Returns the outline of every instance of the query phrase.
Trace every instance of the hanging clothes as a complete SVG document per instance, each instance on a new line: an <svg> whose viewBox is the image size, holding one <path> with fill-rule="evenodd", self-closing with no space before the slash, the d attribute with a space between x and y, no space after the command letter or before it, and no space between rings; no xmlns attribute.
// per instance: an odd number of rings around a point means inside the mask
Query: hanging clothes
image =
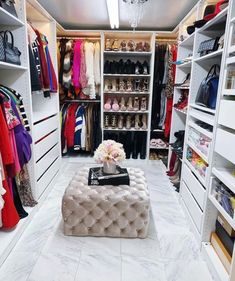
<svg viewBox="0 0 235 281"><path fill-rule="evenodd" d="M17 179L23 170L27 170L26 166L31 157L31 147L32 139L28 132L30 130L28 120L24 108L23 100L20 94L8 87L1 85L0 88L0 154L1 179L2 183L0 191L0 225L4 228L11 228L16 226L20 218L25 218L28 214L24 209L22 205L33 206L38 203L33 198L30 182L28 180L27 192L27 196L20 196L25 188L25 176L21 174L21 185L17 185Z"/></svg>

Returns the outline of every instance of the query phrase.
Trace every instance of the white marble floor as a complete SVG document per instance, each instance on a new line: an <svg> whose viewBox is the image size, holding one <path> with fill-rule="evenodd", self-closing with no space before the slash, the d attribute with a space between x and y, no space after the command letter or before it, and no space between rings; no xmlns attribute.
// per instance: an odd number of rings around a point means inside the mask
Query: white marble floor
<svg viewBox="0 0 235 281"><path fill-rule="evenodd" d="M86 237L82 238L76 237L67 237L62 234L61 201L64 190L73 175L82 164L74 160L64 160L64 165L52 190L40 209L27 228L14 249L0 269L0 280L11 281L102 281L110 280L119 281L213 281L206 265L202 259L192 233L190 231L176 194L165 174L163 163L157 161L142 162L138 161L128 161L125 166L135 166L142 167L145 171L150 189L152 212L148 238L143 240L139 239L100 238ZM85 159L89 162L93 160Z"/></svg>

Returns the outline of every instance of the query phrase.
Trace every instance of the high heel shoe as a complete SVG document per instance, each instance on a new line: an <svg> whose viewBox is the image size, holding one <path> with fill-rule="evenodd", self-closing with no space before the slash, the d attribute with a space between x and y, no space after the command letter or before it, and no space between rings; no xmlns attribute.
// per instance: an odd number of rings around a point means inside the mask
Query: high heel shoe
<svg viewBox="0 0 235 281"><path fill-rule="evenodd" d="M104 127L107 128L109 127L109 114L105 114L104 117Z"/></svg>
<svg viewBox="0 0 235 281"><path fill-rule="evenodd" d="M129 51L134 51L135 49L135 42L132 40L131 39L128 43Z"/></svg>
<svg viewBox="0 0 235 281"><path fill-rule="evenodd" d="M135 125L134 126L136 130L139 130L140 129L140 125L139 127L140 123L139 125L140 122L140 118L139 114L136 114L135 117Z"/></svg>
<svg viewBox="0 0 235 281"><path fill-rule="evenodd" d="M104 105L104 109L109 111L110 109L111 111L111 100L109 97L106 101L106 103Z"/></svg>
<svg viewBox="0 0 235 281"><path fill-rule="evenodd" d="M106 51L110 51L111 49L111 43L110 39L106 39L105 45L105 49Z"/></svg>
<svg viewBox="0 0 235 281"><path fill-rule="evenodd" d="M118 120L118 129L123 129L123 122L124 118L123 115L119 115Z"/></svg>
<svg viewBox="0 0 235 281"><path fill-rule="evenodd" d="M134 110L137 111L139 110L139 99L140 98L136 97L134 99Z"/></svg>
<svg viewBox="0 0 235 281"><path fill-rule="evenodd" d="M111 124L112 128L116 128L117 126L117 115L113 114L115 115L112 115L111 120Z"/></svg>
<svg viewBox="0 0 235 281"><path fill-rule="evenodd" d="M104 83L104 92L109 92L110 90L110 80L105 80Z"/></svg>
<svg viewBox="0 0 235 281"><path fill-rule="evenodd" d="M141 103L140 110L142 111L146 111L147 109L147 102L146 97L144 97L141 99Z"/></svg>
<svg viewBox="0 0 235 281"><path fill-rule="evenodd" d="M122 51L127 51L127 42L124 40L123 40L120 45L121 52Z"/></svg>
<svg viewBox="0 0 235 281"><path fill-rule="evenodd" d="M133 111L133 102L131 97L129 97L127 104L127 110L129 111Z"/></svg>
<svg viewBox="0 0 235 281"><path fill-rule="evenodd" d="M148 79L144 79L143 82L142 91L146 92L149 91L149 83Z"/></svg>
<svg viewBox="0 0 235 281"><path fill-rule="evenodd" d="M135 65L135 74L138 75L140 74L140 70L139 72L140 68L139 70L140 64L138 60L137 63Z"/></svg>
<svg viewBox="0 0 235 281"><path fill-rule="evenodd" d="M119 82L119 90L120 92L124 92L125 90L125 83L123 79L120 79Z"/></svg>
<svg viewBox="0 0 235 281"><path fill-rule="evenodd" d="M140 79L136 79L135 82L135 91L138 92L140 91Z"/></svg>
<svg viewBox="0 0 235 281"><path fill-rule="evenodd" d="M117 83L116 79L112 79L112 91L115 92L117 91Z"/></svg>
<svg viewBox="0 0 235 281"><path fill-rule="evenodd" d="M104 69L104 73L107 74L111 72L110 67L110 62L108 59L106 62L105 60Z"/></svg>
<svg viewBox="0 0 235 281"><path fill-rule="evenodd" d="M126 111L126 109L125 100L123 96L121 99L120 105L119 103L120 109L122 111Z"/></svg>
<svg viewBox="0 0 235 281"><path fill-rule="evenodd" d="M119 51L118 42L117 38L116 40L115 38L112 45L112 50L115 51Z"/></svg>
<svg viewBox="0 0 235 281"><path fill-rule="evenodd" d="M148 52L150 52L150 44L147 42L145 42L143 47L143 51Z"/></svg>
<svg viewBox="0 0 235 281"><path fill-rule="evenodd" d="M144 114L142 116L142 128L143 130L147 130L147 116L148 115Z"/></svg>
<svg viewBox="0 0 235 281"><path fill-rule="evenodd" d="M126 129L130 129L131 127L131 116L129 115L127 115L126 120L126 126L125 124Z"/></svg>
<svg viewBox="0 0 235 281"><path fill-rule="evenodd" d="M114 100L112 106L112 110L114 111L118 111L119 110L119 106L118 103L117 98L114 98Z"/></svg>
<svg viewBox="0 0 235 281"><path fill-rule="evenodd" d="M133 90L132 82L129 78L127 81L127 87L126 91L128 92L132 92Z"/></svg>
<svg viewBox="0 0 235 281"><path fill-rule="evenodd" d="M143 69L143 73L144 75L148 75L149 73L149 66L147 62L148 61L144 61L143 66L142 64Z"/></svg>

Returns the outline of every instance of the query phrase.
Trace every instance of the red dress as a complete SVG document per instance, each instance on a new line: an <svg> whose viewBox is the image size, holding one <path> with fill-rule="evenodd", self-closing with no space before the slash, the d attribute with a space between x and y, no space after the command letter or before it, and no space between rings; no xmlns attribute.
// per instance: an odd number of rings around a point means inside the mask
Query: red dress
<svg viewBox="0 0 235 281"><path fill-rule="evenodd" d="M5 170L7 165L12 165L14 162L14 156L10 140L9 133L5 118L1 107L0 108L0 133L1 131L0 138L0 148L2 159L2 160ZM6 193L2 196L5 203L3 208L2 211L2 219L3 227L6 228L11 228L16 226L20 219L18 214L14 205L13 199L6 179L3 182L3 186L6 191Z"/></svg>

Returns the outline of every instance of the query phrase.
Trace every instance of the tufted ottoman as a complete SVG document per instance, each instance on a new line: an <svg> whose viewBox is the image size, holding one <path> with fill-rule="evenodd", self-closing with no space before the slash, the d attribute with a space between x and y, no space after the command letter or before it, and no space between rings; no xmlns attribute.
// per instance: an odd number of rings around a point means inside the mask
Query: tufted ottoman
<svg viewBox="0 0 235 281"><path fill-rule="evenodd" d="M65 235L84 236L99 236L114 237L145 238L147 235L149 220L150 203L148 190L144 173L141 169L135 168L128 168L130 179L130 186L125 185L119 186L87 186L89 168L83 168L74 176L66 190L62 202L62 212L64 223L64 231Z"/></svg>

